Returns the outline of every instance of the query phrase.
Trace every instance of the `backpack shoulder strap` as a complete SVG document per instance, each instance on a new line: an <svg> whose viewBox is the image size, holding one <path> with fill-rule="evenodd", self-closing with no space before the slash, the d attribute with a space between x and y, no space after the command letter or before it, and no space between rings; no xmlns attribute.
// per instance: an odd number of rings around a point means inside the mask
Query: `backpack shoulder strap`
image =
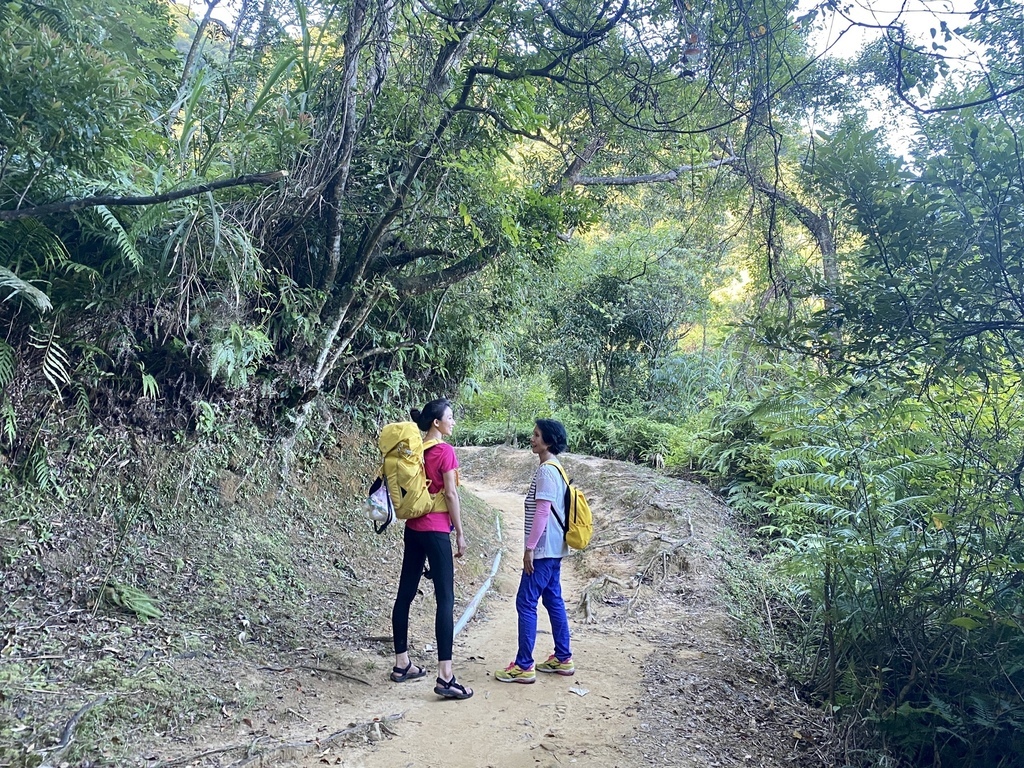
<svg viewBox="0 0 1024 768"><path fill-rule="evenodd" d="M563 531L563 538L567 536L568 528L570 482L563 467L558 463L554 461L542 462L542 466L554 466L558 471L566 485L564 511L567 518L563 521L552 507L551 513Z"/></svg>
<svg viewBox="0 0 1024 768"><path fill-rule="evenodd" d="M422 443L422 448L423 452L441 443L440 440L433 439L431 440L424 440Z"/></svg>
<svg viewBox="0 0 1024 768"><path fill-rule="evenodd" d="M543 462L543 465L554 466L559 472L567 487L571 484L569 479L563 467L558 463L554 461Z"/></svg>

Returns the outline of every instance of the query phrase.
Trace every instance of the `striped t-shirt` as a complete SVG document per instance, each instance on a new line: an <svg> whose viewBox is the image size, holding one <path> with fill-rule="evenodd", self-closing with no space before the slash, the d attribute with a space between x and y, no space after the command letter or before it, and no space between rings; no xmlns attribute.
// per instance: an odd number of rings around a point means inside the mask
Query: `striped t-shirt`
<svg viewBox="0 0 1024 768"><path fill-rule="evenodd" d="M525 520L525 539L530 538L536 511L537 500L548 500L551 504L551 514L548 519L546 527L534 552L534 559L561 558L569 555L569 549L565 542L564 531L557 520L565 521L564 498L566 486L556 466L542 464L538 469L531 483L524 502Z"/></svg>

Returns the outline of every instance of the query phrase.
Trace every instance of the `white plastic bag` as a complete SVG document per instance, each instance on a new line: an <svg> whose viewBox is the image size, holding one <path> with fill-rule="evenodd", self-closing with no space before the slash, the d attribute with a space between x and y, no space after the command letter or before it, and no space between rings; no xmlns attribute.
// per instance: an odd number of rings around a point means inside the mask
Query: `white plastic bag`
<svg viewBox="0 0 1024 768"><path fill-rule="evenodd" d="M394 506L383 478L377 478L369 490L365 504L368 516L373 523L375 532L381 535L395 518Z"/></svg>

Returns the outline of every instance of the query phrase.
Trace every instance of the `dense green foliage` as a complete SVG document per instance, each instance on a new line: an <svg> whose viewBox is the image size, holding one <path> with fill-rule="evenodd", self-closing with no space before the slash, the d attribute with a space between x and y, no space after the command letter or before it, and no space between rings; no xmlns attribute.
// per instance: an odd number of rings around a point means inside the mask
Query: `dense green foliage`
<svg viewBox="0 0 1024 768"><path fill-rule="evenodd" d="M23 511L86 488L81 447L126 437L177 449L245 434L277 444L286 471L293 446L338 409L368 425L427 395L457 395L463 442L526 442L535 417L553 415L567 423L572 449L705 475L759 533L779 578L780 660L811 695L853 724L872 723L877 740L851 739L850 764L892 759L907 765L1013 766L1024 752L1022 536L1024 293L1023 12L1009 0L979 0L960 29L942 20L920 44L897 20L852 63L812 57L808 37L832 20L833 3L798 12L794 2L446 2L285 0L194 8L158 0L0 2L0 484L25 491L11 525L30 519L45 546L46 516ZM858 98L866 93L907 124L908 150L895 153ZM982 54L967 65L950 58L956 40ZM4 548L4 564L32 554Z"/></svg>

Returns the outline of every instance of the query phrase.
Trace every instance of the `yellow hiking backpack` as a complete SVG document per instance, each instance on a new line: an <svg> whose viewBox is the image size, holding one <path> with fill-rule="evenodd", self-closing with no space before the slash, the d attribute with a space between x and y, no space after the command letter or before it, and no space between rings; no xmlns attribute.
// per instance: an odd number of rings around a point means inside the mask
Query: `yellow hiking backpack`
<svg viewBox="0 0 1024 768"><path fill-rule="evenodd" d="M413 422L398 422L383 426L378 443L382 456L381 477L393 504L395 516L399 519L412 519L420 517L430 512L447 511L447 504L443 493L429 494L423 459L424 451L438 443L434 440L423 441L418 426Z"/></svg>
<svg viewBox="0 0 1024 768"><path fill-rule="evenodd" d="M566 520L562 521L552 509L552 513L564 531L566 544L571 548L577 550L584 550L589 543L593 534L593 526L592 513L588 502L583 492L572 484L561 465L555 462L544 462L555 467L559 472L566 485L564 504Z"/></svg>

